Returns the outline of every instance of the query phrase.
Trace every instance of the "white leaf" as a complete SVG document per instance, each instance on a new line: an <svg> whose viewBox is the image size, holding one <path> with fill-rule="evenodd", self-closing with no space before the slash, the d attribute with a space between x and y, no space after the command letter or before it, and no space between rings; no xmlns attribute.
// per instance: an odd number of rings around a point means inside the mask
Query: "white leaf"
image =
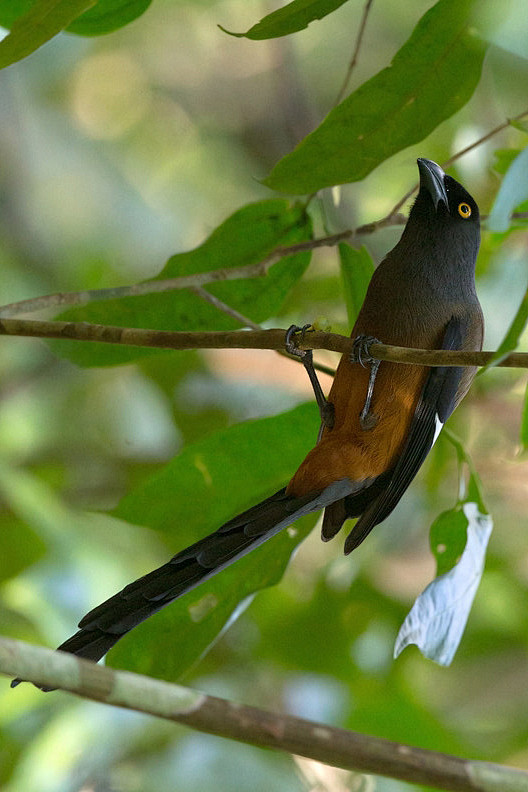
<svg viewBox="0 0 528 792"><path fill-rule="evenodd" d="M493 525L490 515L479 512L478 505L473 502L468 502L463 505L463 511L468 522L466 546L458 563L448 572L435 579L418 597L399 631L394 648L394 655L396 658L407 645L415 643L426 657L446 666L450 664L459 645L467 620L484 568L486 548Z"/></svg>

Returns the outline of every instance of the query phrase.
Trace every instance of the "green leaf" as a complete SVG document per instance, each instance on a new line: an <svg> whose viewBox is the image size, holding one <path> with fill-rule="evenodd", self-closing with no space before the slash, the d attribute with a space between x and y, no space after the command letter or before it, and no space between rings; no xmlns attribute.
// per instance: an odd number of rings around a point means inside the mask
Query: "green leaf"
<svg viewBox="0 0 528 792"><path fill-rule="evenodd" d="M0 5L0 24L9 26L12 30L0 43L0 68L4 68L28 56L45 43L65 28L84 11L93 5L97 0L39 0L33 3L22 3L8 2L4 0ZM12 16L13 11L19 12Z"/></svg>
<svg viewBox="0 0 528 792"><path fill-rule="evenodd" d="M291 34L307 28L312 21L321 19L343 5L348 0L294 0L285 6L269 14L244 33L236 33L219 26L224 32L237 37L244 37L255 40L267 39Z"/></svg>
<svg viewBox="0 0 528 792"><path fill-rule="evenodd" d="M269 200L248 205L237 211L216 229L204 243L192 251L172 256L156 280L237 267L259 263L279 245L288 245L311 238L311 221L300 206L290 207L285 200ZM95 302L79 308L73 308L61 314L60 318L69 321L83 321L102 324L176 331L220 330L237 328L241 324L187 289L164 292ZM288 292L304 273L310 259L310 252L282 258L270 267L266 276L219 282L208 285L207 290L239 312L260 323L279 310ZM107 345L60 341L50 344L58 354L85 366L101 366L127 362L158 352L153 350Z"/></svg>
<svg viewBox="0 0 528 792"><path fill-rule="evenodd" d="M409 39L394 57L391 65L369 80L331 112L319 127L302 141L295 150L280 161L264 181L267 186L280 191L298 194L314 192L324 187L360 180L393 154L423 139L442 122L462 107L470 98L479 80L486 44L478 37L472 24L472 14L476 5L475 0L441 0L421 18Z"/></svg>
<svg viewBox="0 0 528 792"><path fill-rule="evenodd" d="M23 570L33 564L46 554L46 546L44 542L25 522L21 521L10 515L3 515L0 521L0 533L2 538L1 543L2 551L0 555L0 582L16 576Z"/></svg>
<svg viewBox="0 0 528 792"><path fill-rule="evenodd" d="M70 0L51 3L47 0L0 0L0 25L15 32L15 26L19 24L24 16L42 14L46 6L50 7L50 17L45 20L46 25L57 16L57 22L60 14L64 14L63 22L59 28L54 24L55 29L48 38L66 28L68 32L74 33L85 36L105 34L124 26L140 16L149 6L152 0L94 0L82 3ZM72 14L67 13L68 6L72 6ZM40 28L35 34L41 34ZM40 41L39 46L45 41Z"/></svg>
<svg viewBox="0 0 528 792"><path fill-rule="evenodd" d="M511 221L511 214L517 207L528 199L528 146L516 156L505 175L491 211L487 223L491 231L504 231L509 228Z"/></svg>
<svg viewBox="0 0 528 792"><path fill-rule="evenodd" d="M508 149L498 149L493 152L494 160L492 169L502 176L505 174L521 151L521 149L516 149L510 148Z"/></svg>
<svg viewBox="0 0 528 792"><path fill-rule="evenodd" d="M68 32L84 36L91 36L105 34L125 26L143 14L151 4L152 0L99 0L96 6L83 14L68 27Z"/></svg>
<svg viewBox="0 0 528 792"><path fill-rule="evenodd" d="M490 367L498 365L511 351L515 350L524 331L528 323L528 287L512 322L504 338L492 358L479 373L480 374Z"/></svg>
<svg viewBox="0 0 528 792"><path fill-rule="evenodd" d="M525 134L528 134L528 121L520 120L510 120L510 126Z"/></svg>
<svg viewBox="0 0 528 792"><path fill-rule="evenodd" d="M521 426L520 437L522 448L525 452L528 448L528 386L525 393L525 398L522 413Z"/></svg>
<svg viewBox="0 0 528 792"><path fill-rule="evenodd" d="M436 575L442 575L452 569L460 558L467 541L467 520L461 508L456 507L440 514L433 523L430 530L430 545L436 560L437 566Z"/></svg>
<svg viewBox="0 0 528 792"><path fill-rule="evenodd" d="M342 242L339 246L340 267L344 285L344 290L349 326L353 327L363 303L370 280L374 271L374 264L368 250L363 246L359 251Z"/></svg>
<svg viewBox="0 0 528 792"><path fill-rule="evenodd" d="M309 403L279 416L241 424L213 435L185 449L165 468L123 499L116 512L118 517L153 528L163 533L175 553L218 527L235 514L256 503L285 484L315 440L318 421L315 406ZM301 520L293 529L284 531L148 620L119 642L109 654L109 664L172 680L178 679L206 650L218 636L237 610L254 592L279 580L295 547L305 536L315 521L315 516ZM258 448L266 448L266 454L256 453Z"/></svg>
<svg viewBox="0 0 528 792"><path fill-rule="evenodd" d="M396 640L394 652L395 658L410 644L415 643L424 655L442 665L450 665L459 645L484 569L486 549L493 525L492 519L483 503L480 481L469 456L460 440L444 427L443 434L455 446L460 468L460 497L455 507L439 516L431 528L431 546L437 562L437 576L418 597L401 627ZM465 477L467 467L469 474L467 484Z"/></svg>

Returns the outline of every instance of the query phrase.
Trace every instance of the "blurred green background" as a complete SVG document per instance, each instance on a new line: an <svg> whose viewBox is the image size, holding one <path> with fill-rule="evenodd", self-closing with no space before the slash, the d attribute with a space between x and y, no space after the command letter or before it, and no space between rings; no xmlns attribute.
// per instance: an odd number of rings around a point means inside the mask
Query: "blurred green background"
<svg viewBox="0 0 528 792"><path fill-rule="evenodd" d="M274 196L258 181L320 121L333 105L350 59L363 5L355 0L298 34L265 42L228 37L216 25L242 32L277 6L269 3L155 0L146 13L128 26L100 39L63 35L0 74L0 286L3 304L43 294L128 284L157 275L170 255L195 247L241 205ZM204 691L417 745L528 768L528 541L527 537L528 461L520 449L519 430L526 373L496 369L477 379L469 397L450 422L472 453L495 524L485 572L458 655L450 669L440 668L411 648L393 661L394 636L415 598L435 574L427 530L436 516L456 502L458 484L455 451L442 438L396 512L353 557L343 558L341 540L322 545L317 530L301 545L280 584L259 594L183 681ZM100 516L187 445L241 421L273 415L312 399L302 369L267 352L156 353L132 365L82 369L59 357L41 340L2 338L0 345L0 632L53 647L70 634L83 612L172 553L152 531ZM413 787L395 781L354 777L350 773L198 734L145 716L80 701L59 692L45 696L28 685L12 690L0 677L0 787L7 792L192 792L196 790L370 790L399 792ZM443 161L497 125L528 108L528 19L521 1L501 5L501 27L490 29L492 41L478 88L469 103L422 142L390 158L360 183L347 185L313 203L316 233L341 230L383 217L416 180L416 156ZM510 229L502 234L484 231L477 282L487 324L485 349L497 348L526 290L528 234ZM347 322L336 250L317 250L306 275L268 326L285 326L324 317L336 332L347 332ZM351 89L388 64L430 3L374 2ZM510 127L456 163L450 172L465 184L487 214L501 182L495 151L507 150L500 163L528 144L526 129ZM390 228L361 239L377 262L395 242L402 229ZM177 636L167 635L158 652L178 652Z"/></svg>

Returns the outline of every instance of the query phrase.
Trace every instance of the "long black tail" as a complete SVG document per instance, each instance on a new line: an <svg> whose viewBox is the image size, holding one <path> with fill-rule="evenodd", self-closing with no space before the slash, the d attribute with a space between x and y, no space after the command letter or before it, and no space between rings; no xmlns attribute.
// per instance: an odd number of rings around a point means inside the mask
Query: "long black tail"
<svg viewBox="0 0 528 792"><path fill-rule="evenodd" d="M165 564L133 582L85 615L79 623L79 631L59 646L59 650L72 653L78 656L96 661L103 657L118 640L135 627L155 613L212 576L275 534L300 516L310 511L309 504L315 500L313 496L300 499L287 495L283 488L269 498L224 524L215 532L178 553Z"/></svg>
<svg viewBox="0 0 528 792"><path fill-rule="evenodd" d="M273 536L302 516L321 509L333 502L350 494L352 488L349 480L343 479L332 484L322 492L299 497L290 496L284 488L226 523L216 531L175 555L169 562L138 579L85 615L78 624L80 630L60 645L57 649L97 662L127 633L152 615ZM11 684L12 688L23 681L18 677ZM40 687L47 692L53 688Z"/></svg>
<svg viewBox="0 0 528 792"><path fill-rule="evenodd" d="M96 661L102 658L119 639L147 618L212 576L304 515L322 508L350 491L350 483L343 481L334 483L322 493L298 498L287 494L285 488L226 523L215 532L175 555L169 562L138 579L85 615L79 623L79 631L60 645L57 649Z"/></svg>

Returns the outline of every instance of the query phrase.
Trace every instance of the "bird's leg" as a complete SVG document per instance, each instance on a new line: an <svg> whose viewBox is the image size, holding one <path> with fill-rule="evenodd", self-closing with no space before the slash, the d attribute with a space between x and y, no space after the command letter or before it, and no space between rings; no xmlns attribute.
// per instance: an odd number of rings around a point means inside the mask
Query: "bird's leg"
<svg viewBox="0 0 528 792"><path fill-rule="evenodd" d="M313 354L312 350L303 350L298 348L294 337L299 334L302 341L307 331L313 331L313 326L309 324L301 327L292 324L286 333L285 342L286 351L290 354L299 358L303 364L307 372L311 382L319 409L322 423L329 429L333 427L335 418L334 413L334 406L326 398L323 392L313 365Z"/></svg>
<svg viewBox="0 0 528 792"><path fill-rule="evenodd" d="M375 381L381 361L376 359L371 356L369 351L372 343L379 343L378 339L372 336L360 335L353 341L353 350L351 354L351 358L352 362L356 362L363 366L370 365L370 372L366 398L359 417L361 427L365 432L374 428L379 420L377 416L370 411Z"/></svg>

